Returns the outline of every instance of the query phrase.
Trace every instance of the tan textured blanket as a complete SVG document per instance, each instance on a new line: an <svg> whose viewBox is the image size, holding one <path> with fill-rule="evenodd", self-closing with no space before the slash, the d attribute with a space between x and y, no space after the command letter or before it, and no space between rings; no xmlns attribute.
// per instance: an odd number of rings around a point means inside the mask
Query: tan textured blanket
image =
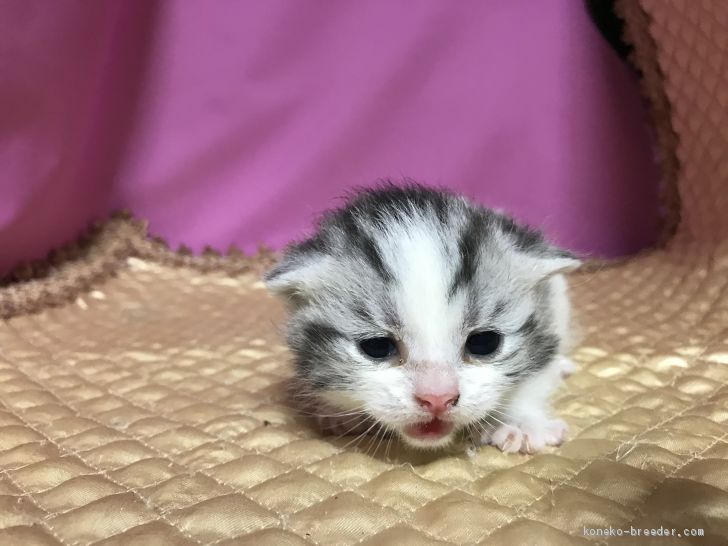
<svg viewBox="0 0 728 546"><path fill-rule="evenodd" d="M669 185L668 203L681 202L681 222L667 247L627 262L574 276L574 297L585 335L574 356L580 368L558 395L557 408L572 427L572 439L561 447L535 456L505 455L491 447L427 458L390 443L321 437L286 401L287 355L278 330L282 314L258 281L258 271L270 258L179 256L145 239L138 225L124 218L107 223L77 257L55 267L48 277L0 288L0 407L0 544L240 544L271 545L424 544L569 545L574 544L715 545L728 543L728 148L728 5L722 1L645 0L622 3L656 117ZM609 525L614 530L675 529L674 537L599 537ZM702 530L704 537L683 537L685 529Z"/></svg>

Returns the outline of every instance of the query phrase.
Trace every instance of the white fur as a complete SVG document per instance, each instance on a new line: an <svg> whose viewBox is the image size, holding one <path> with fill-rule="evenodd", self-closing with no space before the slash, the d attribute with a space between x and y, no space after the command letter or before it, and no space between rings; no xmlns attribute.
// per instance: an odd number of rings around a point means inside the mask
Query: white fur
<svg viewBox="0 0 728 546"><path fill-rule="evenodd" d="M481 257L476 277L471 284L483 296L478 304L486 321L480 329L494 329L505 334L499 354L480 359L466 356L464 346L473 326L466 326L468 299L463 289L450 293L459 257L457 243L464 219L452 213L451 225L443 226L435 216L414 212L405 219L384 226L363 224L359 226L373 239L394 279L386 285L369 273L371 266L363 258L351 257L342 249L332 248L331 254L298 256L267 283L270 289L285 298L293 312L292 327L317 322L331 324L345 333L337 342L336 373L346 373L346 380L315 393L348 421L360 414L363 421L372 418L385 427L400 434L405 441L419 448L440 448L452 442L459 431L471 430L482 443L490 443L505 451L532 452L561 442L567 433L566 423L552 416L548 400L564 376L573 371L573 364L564 356L569 346L570 317L566 278L559 273L575 268L579 262L574 259L521 253L507 233L497 233ZM514 383L508 374L522 354L527 337L518 331L543 302L536 301L534 285L548 278L551 318L550 330L560 339L557 354L543 369ZM459 400L440 417L455 424L454 432L436 440L420 441L402 433L407 426L431 421L433 416L416 401L418 393L438 394L453 391L459 392ZM374 302L385 293L392 301L399 322L392 332L352 317L347 301L360 303L363 295ZM362 353L356 340L381 336L394 337L399 345L399 358L377 363ZM343 228L331 228L330 245L347 244ZM453 201L454 210L466 211L464 202ZM499 314L493 313L499 302L509 303ZM336 430L344 429L331 424L327 415L327 427ZM371 305L375 314L385 306ZM309 305L299 305L302 298Z"/></svg>
<svg viewBox="0 0 728 546"><path fill-rule="evenodd" d="M560 351L549 365L540 372L528 378L505 399L503 412L492 416L488 424L489 428L480 435L479 441L484 444L491 444L506 452L535 453L547 446L561 445L568 433L568 426L566 422L552 417L549 400L564 378L572 374L576 368L574 362L562 353L569 349L571 324L567 282L564 275L558 274L550 278L552 290L552 306L554 326L561 340Z"/></svg>
<svg viewBox="0 0 728 546"><path fill-rule="evenodd" d="M482 443L490 443L507 452L535 452L548 445L557 445L565 438L568 428L564 422L551 416L549 398L560 383L570 361L560 354L545 368L513 388L504 373L488 363L468 363L463 360L462 348L468 333L461 331L465 302L461 293L448 301L448 282L452 273L447 254L433 234L427 231L435 228L427 224L416 224L403 231L385 238L386 244L380 243L388 265L395 270L399 288L396 292L396 306L402 322L400 336L405 349L405 360L402 365L367 367L365 360L353 350L350 357L362 360L355 395L343 397L338 393L328 395L327 401L343 409L363 408L388 428L399 432L408 424L428 421L432 417L415 402L414 392L423 364L439 366L442 377L454 375L460 394L459 404L448 411L446 417L457 425L453 433L436 441L423 442L403 435L406 442L420 448L439 448L451 443L461 429L470 428ZM562 274L551 277L553 299L554 325L561 339L567 339L569 327L569 305L566 281ZM525 298L515 303L498 326L505 331L516 329L530 315L532 302ZM516 335L506 336L502 352L507 355L522 342Z"/></svg>
<svg viewBox="0 0 728 546"><path fill-rule="evenodd" d="M435 228L428 222L412 223L382 239L381 244L385 261L397 272L398 288L395 294L396 309L406 328L402 335L407 346L408 356L412 361L451 362L456 358L457 353L453 351L452 339L458 332L459 323L462 318L462 297L452 303L448 302L448 283L451 273L445 250L432 232Z"/></svg>
<svg viewBox="0 0 728 546"><path fill-rule="evenodd" d="M490 443L507 452L515 452L534 453L549 445L559 445L565 438L569 428L564 421L552 417L549 402L551 396L562 381L562 356L555 359L544 369L525 380L505 399L503 413L494 413L489 423L490 428L481 434L480 439L481 443Z"/></svg>

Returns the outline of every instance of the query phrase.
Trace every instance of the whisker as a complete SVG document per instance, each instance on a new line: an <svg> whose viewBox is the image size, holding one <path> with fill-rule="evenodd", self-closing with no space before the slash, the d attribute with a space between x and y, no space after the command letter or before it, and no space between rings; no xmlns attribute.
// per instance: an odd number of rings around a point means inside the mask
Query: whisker
<svg viewBox="0 0 728 546"><path fill-rule="evenodd" d="M319 400L316 400L320 409L288 405L286 407L299 414L310 416L323 417L341 417L348 416L360 413L366 409L366 404L362 404L356 407L340 411L338 411L324 405L321 405ZM321 411L322 410L330 411L328 414Z"/></svg>
<svg viewBox="0 0 728 546"><path fill-rule="evenodd" d="M378 423L375 419L374 421L370 427L358 436L353 440L345 445L342 449L346 449L354 440L359 439L360 439L361 442L361 438L365 437L371 430L371 429L375 427ZM358 446L358 441L357 444Z"/></svg>
<svg viewBox="0 0 728 546"><path fill-rule="evenodd" d="M488 424L479 421L472 424L476 427L476 429L477 433L481 435L481 436L486 435L490 433L491 432L484 427Z"/></svg>
<svg viewBox="0 0 728 546"><path fill-rule="evenodd" d="M345 420L341 421L338 420L338 417L333 417L333 419L337 419L336 424L342 426L347 424L350 423L358 418L363 417L368 417L368 415L362 412L351 416L351 417ZM324 418L329 418L328 416L324 416L324 417L319 416L319 418L326 419Z"/></svg>
<svg viewBox="0 0 728 546"><path fill-rule="evenodd" d="M381 426L376 429L374 437L372 439L367 447L366 452L365 450L365 455L369 456L369 451L372 447L376 445L372 451L372 455L376 455L376 451L378 446L376 443L382 431L382 427Z"/></svg>
<svg viewBox="0 0 728 546"><path fill-rule="evenodd" d="M385 460L389 461L389 453L392 442L394 438L394 434L395 433L391 432L388 439L385 451Z"/></svg>
<svg viewBox="0 0 728 546"><path fill-rule="evenodd" d="M363 418L358 421L349 428L342 433L336 436L337 439L340 439L352 433L361 425L366 423L368 417L364 416Z"/></svg>
<svg viewBox="0 0 728 546"><path fill-rule="evenodd" d="M387 428L383 425L380 425L380 429L382 432L382 436L373 452L373 455L376 455L379 450L381 444L384 440L386 437L388 432Z"/></svg>

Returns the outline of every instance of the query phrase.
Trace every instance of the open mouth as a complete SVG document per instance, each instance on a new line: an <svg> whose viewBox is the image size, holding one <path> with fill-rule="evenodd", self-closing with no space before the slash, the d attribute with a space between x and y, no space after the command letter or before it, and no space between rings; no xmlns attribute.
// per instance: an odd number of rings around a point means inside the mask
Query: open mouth
<svg viewBox="0 0 728 546"><path fill-rule="evenodd" d="M425 422L408 425L403 430L404 434L414 439L427 441L428 440L438 440L450 434L454 427L452 422L442 420L434 417L432 420Z"/></svg>

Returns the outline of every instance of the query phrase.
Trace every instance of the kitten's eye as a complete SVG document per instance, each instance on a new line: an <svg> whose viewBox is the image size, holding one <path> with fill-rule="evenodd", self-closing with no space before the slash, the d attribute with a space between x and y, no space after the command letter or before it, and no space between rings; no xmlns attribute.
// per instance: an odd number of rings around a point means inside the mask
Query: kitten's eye
<svg viewBox="0 0 728 546"><path fill-rule="evenodd" d="M469 353L476 356L486 356L491 355L499 349L502 341L502 336L499 332L493 331L484 331L482 332L474 333L469 336L466 341L465 346Z"/></svg>
<svg viewBox="0 0 728 546"><path fill-rule="evenodd" d="M377 359L384 359L393 356L397 353L397 348L395 342L391 338L385 337L377 337L375 338L367 339L360 342L359 345L362 351L369 357Z"/></svg>

